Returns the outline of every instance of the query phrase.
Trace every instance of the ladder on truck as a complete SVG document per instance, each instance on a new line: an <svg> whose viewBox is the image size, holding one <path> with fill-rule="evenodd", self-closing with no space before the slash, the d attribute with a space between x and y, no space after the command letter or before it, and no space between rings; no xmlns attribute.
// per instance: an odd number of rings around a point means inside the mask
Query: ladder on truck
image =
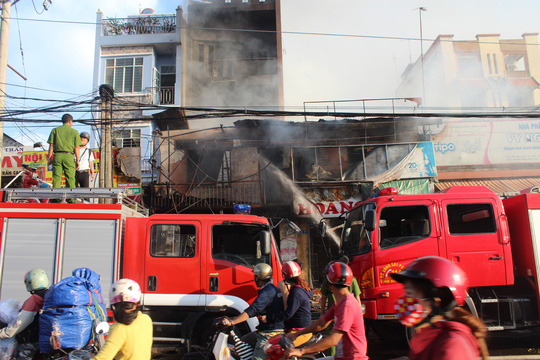
<svg viewBox="0 0 540 360"><path fill-rule="evenodd" d="M125 206L143 215L148 216L149 212L148 208L137 202L129 198L125 191L119 188L18 188L14 189L4 189L4 202L20 202L29 199L46 199L51 200L55 199L59 200L63 203L66 203L68 199L109 199Z"/></svg>

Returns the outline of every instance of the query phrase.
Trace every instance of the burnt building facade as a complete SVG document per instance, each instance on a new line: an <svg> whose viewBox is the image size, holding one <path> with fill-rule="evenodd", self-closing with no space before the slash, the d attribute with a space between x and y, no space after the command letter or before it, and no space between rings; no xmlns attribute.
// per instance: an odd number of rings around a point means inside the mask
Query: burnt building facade
<svg viewBox="0 0 540 360"><path fill-rule="evenodd" d="M183 35L184 54L183 105L194 107L277 107L280 103L280 61L278 48L280 35L277 30L279 22L279 13L276 9L276 1L272 0L257 1L235 0L216 0L209 2L193 2L188 5L187 18L187 27Z"/></svg>

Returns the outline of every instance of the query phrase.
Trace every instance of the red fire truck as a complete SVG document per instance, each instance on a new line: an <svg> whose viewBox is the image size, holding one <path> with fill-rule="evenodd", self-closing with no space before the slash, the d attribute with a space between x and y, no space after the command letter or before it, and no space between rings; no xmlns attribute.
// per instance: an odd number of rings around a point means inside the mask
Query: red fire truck
<svg viewBox="0 0 540 360"><path fill-rule="evenodd" d="M490 330L514 329L539 323L540 227L540 193L528 193L502 200L495 193L484 187L454 187L440 193L416 195L399 195L394 188L383 189L375 196L361 203L348 214L343 228L341 250L351 258L350 265L362 288L362 299L366 320L381 337L393 333L390 325L395 324L394 304L403 291L402 286L390 277L391 273L400 271L416 258L429 255L442 256L460 265L470 277L469 296L466 303L470 310L484 320Z"/></svg>
<svg viewBox="0 0 540 360"><path fill-rule="evenodd" d="M4 201L0 202L1 232L0 255L0 300L11 298L22 300L27 297L22 279L27 270L38 267L45 269L56 282L70 275L74 268L87 267L100 274L104 298L108 299L109 285L119 278L126 277L138 281L143 291L142 305L154 322L154 342L190 347L193 343L204 344L213 333L210 325L217 316L233 316L242 312L257 295L252 269L255 264L264 262L273 266L275 283L281 280L281 263L268 219L251 215L149 215L135 203L123 203L122 191L115 189L18 189L4 191ZM114 204L18 203L26 199L57 198L112 198L116 199ZM245 326L245 332L255 329L258 320L250 319Z"/></svg>

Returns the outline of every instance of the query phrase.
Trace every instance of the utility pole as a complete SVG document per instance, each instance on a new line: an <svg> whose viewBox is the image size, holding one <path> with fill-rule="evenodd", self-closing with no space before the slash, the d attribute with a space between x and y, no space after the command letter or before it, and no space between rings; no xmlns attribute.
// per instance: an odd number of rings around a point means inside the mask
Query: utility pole
<svg viewBox="0 0 540 360"><path fill-rule="evenodd" d="M424 109L427 101L426 99L425 86L424 63L423 39L422 22L422 13L423 11L427 11L427 8L423 7L418 7L419 13L419 17L420 35L421 57L421 65L422 87L422 92L423 96L422 103Z"/></svg>
<svg viewBox="0 0 540 360"><path fill-rule="evenodd" d="M9 36L9 22L10 16L11 0L3 0L2 3L1 26L0 31L0 119L1 117L0 126L0 162L3 157L3 134L5 111L5 102L6 80L8 48ZM1 171L0 173L0 183L1 181Z"/></svg>
<svg viewBox="0 0 540 360"><path fill-rule="evenodd" d="M112 117L113 107L114 89L109 85L105 84L100 86L99 93L101 100L101 123L100 162L100 178L99 180L100 188L113 188L113 164L112 141Z"/></svg>

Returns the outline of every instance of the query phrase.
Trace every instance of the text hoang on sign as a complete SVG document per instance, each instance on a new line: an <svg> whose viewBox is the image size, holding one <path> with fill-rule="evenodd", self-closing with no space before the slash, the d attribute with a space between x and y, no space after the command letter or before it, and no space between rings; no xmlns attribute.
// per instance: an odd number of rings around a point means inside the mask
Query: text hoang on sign
<svg viewBox="0 0 540 360"><path fill-rule="evenodd" d="M361 203L361 199L351 199L329 202L314 202L312 203L304 199L295 199L294 206L294 212L299 216L309 216L319 214L325 217L338 217L343 214L351 210L356 206Z"/></svg>

